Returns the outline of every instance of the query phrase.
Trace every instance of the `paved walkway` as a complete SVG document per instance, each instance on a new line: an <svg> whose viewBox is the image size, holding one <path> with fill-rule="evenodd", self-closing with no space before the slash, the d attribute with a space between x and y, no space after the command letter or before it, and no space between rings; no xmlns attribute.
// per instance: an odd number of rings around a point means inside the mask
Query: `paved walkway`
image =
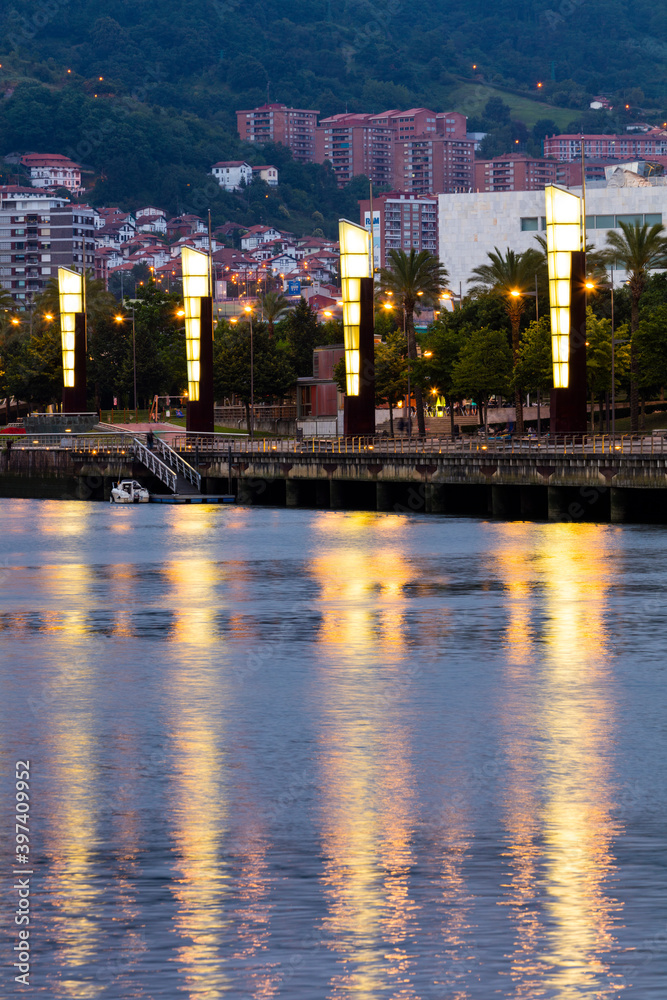
<svg viewBox="0 0 667 1000"><path fill-rule="evenodd" d="M151 431L169 444L175 435L185 433L185 427L167 422L149 422L109 423L103 421L100 426L103 426L105 430L112 430L118 433L141 434L145 434Z"/></svg>

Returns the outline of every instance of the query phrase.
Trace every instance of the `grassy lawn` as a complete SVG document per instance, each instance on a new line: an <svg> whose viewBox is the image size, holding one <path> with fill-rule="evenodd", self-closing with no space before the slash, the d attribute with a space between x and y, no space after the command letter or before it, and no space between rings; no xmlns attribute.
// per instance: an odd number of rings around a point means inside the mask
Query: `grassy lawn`
<svg viewBox="0 0 667 1000"><path fill-rule="evenodd" d="M661 412L647 413L645 423L645 431L650 433L655 429L663 429L667 430L667 410ZM621 434L630 433L630 416L625 417L617 417L616 422L616 432ZM641 414L640 416L640 427L641 425Z"/></svg>
<svg viewBox="0 0 667 1000"><path fill-rule="evenodd" d="M471 116L481 116L486 102L492 97L500 97L511 108L512 117L522 121L529 127L541 119L551 119L563 130L577 115L576 110L557 107L509 92L502 89L479 83L462 83L450 92L450 103L456 110Z"/></svg>

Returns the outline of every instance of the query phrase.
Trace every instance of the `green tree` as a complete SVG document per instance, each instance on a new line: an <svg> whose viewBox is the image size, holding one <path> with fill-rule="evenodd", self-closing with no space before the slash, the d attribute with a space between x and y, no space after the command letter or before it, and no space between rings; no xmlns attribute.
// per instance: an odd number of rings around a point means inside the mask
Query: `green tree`
<svg viewBox="0 0 667 1000"><path fill-rule="evenodd" d="M531 249L518 253L508 248L503 256L496 246L493 252L488 253L488 263L479 266L472 271L474 284L471 294L490 293L501 297L510 322L511 329L513 362L517 365L519 358L521 318L527 303L526 293L535 289L535 278L544 268L543 258L539 251ZM523 387L516 381L515 388L516 425L517 433L521 435L524 431L523 412Z"/></svg>
<svg viewBox="0 0 667 1000"><path fill-rule="evenodd" d="M391 295L404 312L408 355L411 361L417 358L417 351L414 324L414 314L420 303L434 305L438 302L439 297L446 285L448 273L437 257L426 250L418 251L413 248L407 254L404 250L390 249L387 255L387 266L380 271L379 280L381 292ZM419 383L415 386L415 398L419 435L425 436L425 426L422 389Z"/></svg>
<svg viewBox="0 0 667 1000"><path fill-rule="evenodd" d="M275 324L292 307L283 294L271 291L260 297L259 302L262 318L267 321L269 338L273 338Z"/></svg>
<svg viewBox="0 0 667 1000"><path fill-rule="evenodd" d="M290 362L296 373L297 377L304 377L312 374L313 368L313 349L319 345L321 334L316 313L302 297L297 305L279 325L280 336L285 339L288 349Z"/></svg>
<svg viewBox="0 0 667 1000"><path fill-rule="evenodd" d="M32 334L25 326L14 334L9 334L9 340L6 351L5 380L9 394L28 403L36 408L59 403L62 397L62 356L60 332L58 324L38 316L33 321Z"/></svg>
<svg viewBox="0 0 667 1000"><path fill-rule="evenodd" d="M419 375L425 383L438 390L438 394L443 394L450 407L450 425L452 437L455 432L454 400L459 397L454 393L454 370L464 343L472 336L474 327L463 325L457 322L457 314L441 314L440 319L432 325L422 340L422 357L418 363L420 369Z"/></svg>
<svg viewBox="0 0 667 1000"><path fill-rule="evenodd" d="M587 339L586 360L587 383L591 398L591 433L595 432L595 401L599 399L600 407L600 433L603 433L603 424L602 401L605 393L611 389L611 358L612 346L611 321L605 318L599 319L593 313L592 308L588 307L586 313L586 335Z"/></svg>
<svg viewBox="0 0 667 1000"><path fill-rule="evenodd" d="M138 405L148 408L154 395L179 394L183 391L187 381L184 333L182 322L177 315L179 304L178 297L157 287L153 281L137 289L134 307L136 370ZM128 329L123 333L124 338L130 337L130 343L125 353L121 376L122 385L133 385L134 373L133 352L131 348L132 320L131 310L119 310L116 316L124 316L123 324Z"/></svg>
<svg viewBox="0 0 667 1000"><path fill-rule="evenodd" d="M507 340L506 334L501 331L483 328L474 332L462 348L452 374L452 392L458 397L469 396L479 404L479 422L488 428L487 413L488 399L495 394L506 395L511 384L512 374L512 355Z"/></svg>
<svg viewBox="0 0 667 1000"><path fill-rule="evenodd" d="M664 225L632 224L620 222L621 233L611 231L607 233L606 259L607 263L628 273L628 282L631 300L630 388L631 433L637 433L639 429L639 356L634 342L638 330L640 303L646 288L650 270L667 268L667 244Z"/></svg>
<svg viewBox="0 0 667 1000"><path fill-rule="evenodd" d="M518 359L514 372L514 378L526 391L546 393L553 386L552 352L551 337L551 324L548 318L544 317L537 321L532 321L524 333L520 343Z"/></svg>
<svg viewBox="0 0 667 1000"><path fill-rule="evenodd" d="M407 370L406 343L402 333L395 331L388 334L386 342L376 344L374 349L375 371L375 394L376 404L387 404L389 408L390 428L390 435L394 438L394 429L393 410L396 404L405 394L407 390Z"/></svg>
<svg viewBox="0 0 667 1000"><path fill-rule="evenodd" d="M649 310L643 310L634 340L637 357L638 382L642 398L663 392L667 382L667 301Z"/></svg>
<svg viewBox="0 0 667 1000"><path fill-rule="evenodd" d="M250 432L251 374L250 327L248 323L229 324L223 321L216 329L214 344L214 390L217 398L237 396L245 407L247 427ZM286 351L282 349L275 339L269 337L267 324L253 322L253 347L254 363L252 367L253 399L255 403L281 400L294 386L296 376Z"/></svg>

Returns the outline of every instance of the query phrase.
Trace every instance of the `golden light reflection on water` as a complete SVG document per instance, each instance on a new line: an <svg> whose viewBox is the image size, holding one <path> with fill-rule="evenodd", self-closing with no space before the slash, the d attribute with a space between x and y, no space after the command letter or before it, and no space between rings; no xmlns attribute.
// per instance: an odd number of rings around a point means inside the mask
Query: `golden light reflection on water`
<svg viewBox="0 0 667 1000"><path fill-rule="evenodd" d="M507 684L504 691L513 692L504 704L505 725L515 735L522 728L535 737L529 743L519 740L510 768L506 806L510 881L506 898L516 930L510 972L519 999L534 996L539 988L555 990L559 1000L576 1000L584 994L601 999L615 997L623 986L615 977L610 962L621 907L610 893L616 868L610 845L619 831L610 817L613 800L609 760L614 739L614 706L610 699L607 666L607 600L615 581L611 555L618 533L604 526L560 524L537 528L532 525L508 525L498 528L499 544L492 557L506 587L509 604ZM526 638L511 641L520 628ZM541 777L541 797L535 784Z"/></svg>
<svg viewBox="0 0 667 1000"><path fill-rule="evenodd" d="M102 981L90 978L89 970L104 949L96 916L96 907L103 894L103 886L97 877L95 850L97 839L96 811L93 804L96 799L96 777L94 765L95 737L91 718L81 712L72 719L69 712L52 705L52 754L60 763L57 773L56 786L50 790L51 811L49 817L50 832L47 838L52 854L52 862L44 879L43 889L45 896L50 898L58 915L59 959L62 969L59 985L65 996L87 1000L100 994L105 988ZM74 671L70 665L61 683L80 686L90 672L84 667Z"/></svg>
<svg viewBox="0 0 667 1000"><path fill-rule="evenodd" d="M409 737L400 711L409 686L409 677L403 673L407 631L401 590L413 573L398 548L365 553L352 546L347 532L343 531L341 546L329 545L327 555L313 560L312 573L320 588L318 602L322 623L319 639L324 718L322 725L327 740L322 746L321 828L325 860L324 887L329 906L322 930L338 956L339 970L331 979L328 996L332 999L349 996L372 1000L390 987L394 997L417 997L410 984L416 929L416 905L409 894L409 873L415 860L411 841L413 816L412 774L408 760ZM349 518L352 533L376 515L359 515Z"/></svg>
<svg viewBox="0 0 667 1000"><path fill-rule="evenodd" d="M82 502L63 502L40 504L39 521L39 529L40 533L59 536L63 538L87 535L91 531L92 521L94 515L93 504Z"/></svg>
<svg viewBox="0 0 667 1000"><path fill-rule="evenodd" d="M220 577L214 562L194 560L166 563L165 571L170 590L169 603L176 609L175 640L186 653L182 668L175 671L170 677L170 696L173 707L171 724L174 758L178 763L170 794L175 852L174 896L177 904L174 925L178 940L175 951L179 971L192 997L217 999L231 989L234 981L223 957L231 932L240 934L241 944L238 953L252 966L254 957L265 949L269 916L268 891L266 872L266 839L261 836L242 837L236 842L243 857L241 879L222 855L234 821L229 808L228 758L220 751L226 740L220 707L221 676L230 668L229 655L221 651L215 625L216 604L215 589ZM273 995L273 972L266 970L252 975L253 996L264 997ZM244 922L240 924L230 902L232 895L244 903Z"/></svg>
<svg viewBox="0 0 667 1000"><path fill-rule="evenodd" d="M172 641L193 646L198 646L205 650L211 650L217 641L216 626L216 618L218 606L215 596L215 589L220 577L214 562L208 559L198 559L194 558L166 563L164 569L167 587L171 587L170 604L174 612Z"/></svg>

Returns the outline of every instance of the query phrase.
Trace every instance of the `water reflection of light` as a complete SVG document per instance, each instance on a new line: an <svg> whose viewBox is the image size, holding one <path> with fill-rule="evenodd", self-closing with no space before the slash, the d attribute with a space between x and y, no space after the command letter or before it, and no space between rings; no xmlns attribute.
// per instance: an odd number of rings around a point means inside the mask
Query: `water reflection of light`
<svg viewBox="0 0 667 1000"><path fill-rule="evenodd" d="M54 786L50 790L50 809L48 842L52 859L43 887L44 896L50 899L58 914L57 920L62 970L59 986L65 996L87 1000L98 996L105 988L105 983L90 977L89 971L104 949L95 911L103 889L98 877L95 851L97 840L96 807L95 736L91 719L81 713L72 718L67 710L59 711L55 705L51 707L52 729L52 755L59 763ZM69 665L66 681L71 684L82 679L87 672L85 668L75 672Z"/></svg>
<svg viewBox="0 0 667 1000"><path fill-rule="evenodd" d="M172 641L201 647L209 651L217 641L216 626L217 605L214 592L218 581L215 563L210 560L193 558L166 563L165 572L167 585L171 587L173 604L175 614L172 637Z"/></svg>
<svg viewBox="0 0 667 1000"><path fill-rule="evenodd" d="M48 503L41 505L40 510L39 529L40 533L64 537L88 534L92 529L92 519L94 515L94 504L83 502L64 502L62 503Z"/></svg>
<svg viewBox="0 0 667 1000"><path fill-rule="evenodd" d="M524 671L520 685L511 657L508 665L509 697L502 708L516 750L509 771L506 804L509 841L510 890L503 901L510 907L516 935L510 974L515 981L516 997L532 997L538 988L554 990L560 1000L574 1000L584 993L601 999L614 997L624 985L616 980L610 961L620 906L609 892L616 868L610 844L618 831L611 818L612 794L608 761L614 737L614 706L610 698L607 666L608 639L605 618L608 591L615 584L611 549L618 543L617 532L604 526L560 524L542 527L518 525L498 527L500 556L494 559L508 590L510 622L520 620L529 637L527 615L532 614L534 638L522 646L521 658L536 665L530 676ZM527 731L535 735L530 751L518 733ZM530 609L526 604L526 594L532 594Z"/></svg>
<svg viewBox="0 0 667 1000"><path fill-rule="evenodd" d="M410 676L402 673L407 646L405 611L400 605L401 592L412 571L396 549L362 553L343 536L340 545L330 544L326 555L314 560L311 571L319 586L321 684L324 688L324 729L321 825L325 860L324 884L329 907L324 923L325 938L338 954L340 970L331 979L329 996L334 999L352 994L360 1000L372 1000L390 987L393 996L416 997L411 985L413 966L416 906L409 893L409 874L414 858L411 842L413 811L407 733L401 710L409 694ZM369 514L352 520L352 533Z"/></svg>
<svg viewBox="0 0 667 1000"><path fill-rule="evenodd" d="M170 590L169 602L176 614L175 632L181 653L178 668L165 680L171 704L171 740L176 766L170 786L170 812L173 828L173 891L177 907L173 925L178 939L174 956L189 997L216 998L232 990L232 977L223 958L231 934L237 931L230 899L235 895L259 905L260 896L267 894L264 857L266 841L255 837L248 846L242 837L236 843L237 860L242 869L241 888L225 852L234 818L229 809L228 767L222 749L225 737L221 704L225 694L224 679L232 666L230 654L221 649L216 630L216 588L219 578L216 564L202 558L169 563L164 570ZM268 921L268 903L262 918L254 918L249 903L240 951L249 965L264 947L263 921ZM270 972L253 976L253 996L270 996L272 976ZM248 931L247 923L257 922L255 939Z"/></svg>

